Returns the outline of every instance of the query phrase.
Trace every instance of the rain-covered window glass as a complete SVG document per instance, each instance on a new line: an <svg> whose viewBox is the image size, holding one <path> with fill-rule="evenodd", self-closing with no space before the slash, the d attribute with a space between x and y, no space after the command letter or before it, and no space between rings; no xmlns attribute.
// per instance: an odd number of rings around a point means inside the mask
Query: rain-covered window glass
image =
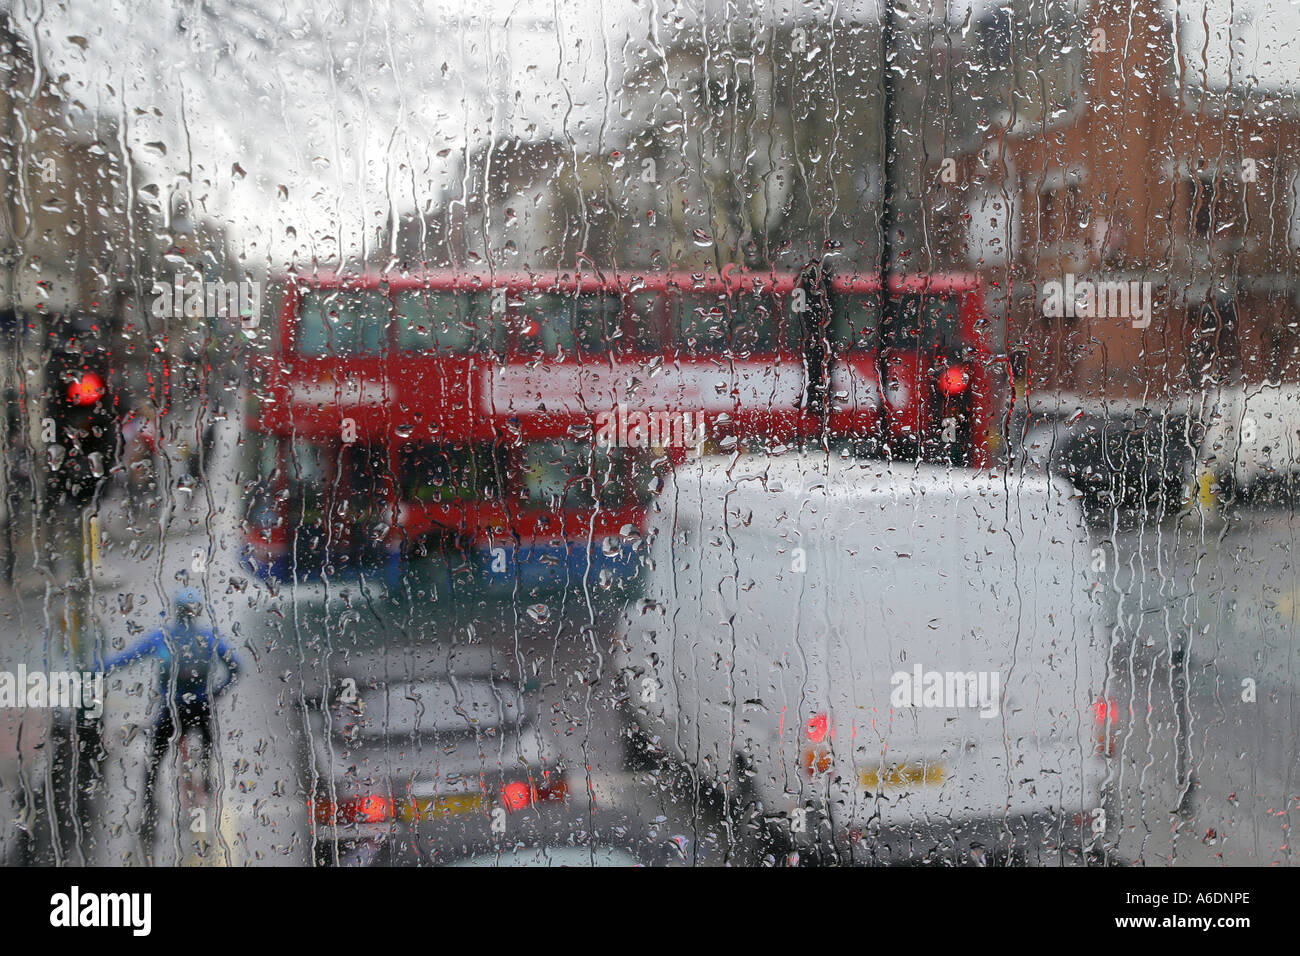
<svg viewBox="0 0 1300 956"><path fill-rule="evenodd" d="M426 2L341 4L59 0L0 8L0 864L399 866L635 862L653 865L1292 865L1300 753L1300 579L1293 556L1300 478L1300 5L1282 0L947 0Z"/></svg>
<svg viewBox="0 0 1300 956"><path fill-rule="evenodd" d="M1100 40L1080 17L1081 6L1069 0L1050 0L1046 3L1017 0L1011 4L980 6L972 32L966 35L971 57L957 68L968 77L971 87L990 98L976 110L955 111L954 124L989 122L991 106L995 119L1006 126L1010 132L1025 135L1065 123L1084 99L1082 79L1089 45L1096 46Z"/></svg>

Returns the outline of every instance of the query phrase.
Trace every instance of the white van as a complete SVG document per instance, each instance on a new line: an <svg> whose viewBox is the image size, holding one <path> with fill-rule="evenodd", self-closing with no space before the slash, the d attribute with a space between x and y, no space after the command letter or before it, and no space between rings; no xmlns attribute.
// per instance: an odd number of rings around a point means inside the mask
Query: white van
<svg viewBox="0 0 1300 956"><path fill-rule="evenodd" d="M1208 394L1203 418L1206 426L1198 457L1198 467L1222 482L1229 482L1242 492L1250 492L1267 483L1287 483L1300 474L1300 388L1293 385L1265 385L1225 389Z"/></svg>
<svg viewBox="0 0 1300 956"><path fill-rule="evenodd" d="M930 857L974 863L1070 848L1099 847L1106 823L1102 791L1115 708L1103 703L1107 643L1094 624L1092 556L1075 493L1062 479L988 476L939 467L794 457L707 458L682 465L656 500L645 597L627 610L614 646L636 738L725 792L728 807L749 807L748 826L761 834L762 855L781 860L800 847L860 860Z"/></svg>

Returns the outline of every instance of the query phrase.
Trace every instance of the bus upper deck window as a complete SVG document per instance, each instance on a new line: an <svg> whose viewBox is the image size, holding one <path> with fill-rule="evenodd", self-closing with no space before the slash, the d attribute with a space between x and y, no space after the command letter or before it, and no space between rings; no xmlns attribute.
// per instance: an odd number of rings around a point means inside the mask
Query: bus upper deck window
<svg viewBox="0 0 1300 956"><path fill-rule="evenodd" d="M378 354L382 351L388 319L388 299L379 291L313 290L303 295L299 309L299 320L297 330L297 348L301 354L309 356L334 356L341 357Z"/></svg>
<svg viewBox="0 0 1300 956"><path fill-rule="evenodd" d="M921 322L924 344L929 347L955 347L959 345L958 336L958 322L960 311L960 299L954 295L943 294L921 296Z"/></svg>
<svg viewBox="0 0 1300 956"><path fill-rule="evenodd" d="M899 348L950 348L958 345L957 324L961 301L955 296L936 294L901 296L895 301L885 327L886 345Z"/></svg>
<svg viewBox="0 0 1300 956"><path fill-rule="evenodd" d="M621 350L642 353L650 353L662 349L662 312L663 294L654 291L640 290L626 295L624 305L626 320L626 334Z"/></svg>
<svg viewBox="0 0 1300 956"><path fill-rule="evenodd" d="M675 342L678 348L697 353L718 352L726 348L729 337L729 323L726 296L705 292L683 292L670 296L670 304Z"/></svg>
<svg viewBox="0 0 1300 956"><path fill-rule="evenodd" d="M473 319L469 292L453 290L427 289L416 291L398 293L394 298L397 321L397 348L404 352L438 352L450 354L464 354L473 350L476 336L476 325Z"/></svg>
<svg viewBox="0 0 1300 956"><path fill-rule="evenodd" d="M619 298L615 293L583 292L572 298L573 314L573 324L579 347L584 352L590 354L603 354L617 349L622 335Z"/></svg>
<svg viewBox="0 0 1300 956"><path fill-rule="evenodd" d="M735 352L743 354L773 352L777 346L776 329L777 319L769 295L747 291L735 297L733 301L731 332L731 347Z"/></svg>
<svg viewBox="0 0 1300 956"><path fill-rule="evenodd" d="M525 293L514 324L517 337L517 347L520 351L553 355L563 352L570 355L579 352L589 354L609 352L618 336L619 303L616 295L597 292L544 291Z"/></svg>
<svg viewBox="0 0 1300 956"><path fill-rule="evenodd" d="M837 296L832 319L832 343L838 351L866 351L876 347L880 323L880 300L878 294L871 292L849 292Z"/></svg>
<svg viewBox="0 0 1300 956"><path fill-rule="evenodd" d="M469 293L468 298L469 325L473 328L474 351L494 354L501 357L506 355L510 342L509 314L518 307L518 300L515 295L501 288L483 288Z"/></svg>

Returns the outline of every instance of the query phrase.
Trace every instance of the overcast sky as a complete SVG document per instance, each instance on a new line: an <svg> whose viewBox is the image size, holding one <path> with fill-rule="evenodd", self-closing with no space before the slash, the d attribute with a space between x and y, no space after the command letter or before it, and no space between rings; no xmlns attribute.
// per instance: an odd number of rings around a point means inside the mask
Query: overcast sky
<svg viewBox="0 0 1300 956"><path fill-rule="evenodd" d="M682 10L668 0L558 0L554 3L498 0L437 3L412 0L317 4L301 0L208 0L180 5L164 0L49 0L11 5L19 30L36 39L40 61L55 74L68 75L67 90L92 109L121 119L132 155L164 195L190 181L199 210L227 222L255 259L279 269L290 257L334 259L342 250L355 254L362 233L396 212L437 203L443 190L456 190L453 173L465 151L495 135L558 136L585 150L618 146L623 125L610 94L620 82L626 46L663 41L663 25L680 16L681 29L696 29L701 3ZM1230 0L1168 4L1178 17L1188 82L1222 87L1231 68L1235 81L1265 87L1295 84L1300 2L1249 3ZM761 6L758 18L773 23L816 12L804 2ZM705 19L715 32L737 14L733 6L707 0ZM833 8L872 13L876 4L864 1ZM960 23L967 9L954 1L948 8L949 19Z"/></svg>

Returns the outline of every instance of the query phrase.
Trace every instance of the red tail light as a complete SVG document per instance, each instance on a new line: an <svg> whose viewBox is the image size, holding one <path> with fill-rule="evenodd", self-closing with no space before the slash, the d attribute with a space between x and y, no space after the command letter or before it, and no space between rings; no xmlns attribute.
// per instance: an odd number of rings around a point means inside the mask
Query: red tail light
<svg viewBox="0 0 1300 956"><path fill-rule="evenodd" d="M807 723L805 729L805 735L810 742L817 743L821 743L827 736L829 727L827 714L823 713L819 713L810 718Z"/></svg>
<svg viewBox="0 0 1300 956"><path fill-rule="evenodd" d="M820 773L826 773L830 768L832 763L830 749L824 742L832 735L827 714L823 712L812 715L805 725L804 732L807 742L803 748L800 759L804 772L810 777Z"/></svg>
<svg viewBox="0 0 1300 956"><path fill-rule="evenodd" d="M532 792L528 784L520 782L512 782L504 786L501 791L502 801L506 809L510 812L516 812L525 808L532 802Z"/></svg>
<svg viewBox="0 0 1300 956"><path fill-rule="evenodd" d="M73 405L82 406L94 405L105 394L105 386L102 379L93 372L85 372L76 380L69 385L67 391L67 401Z"/></svg>
<svg viewBox="0 0 1300 956"><path fill-rule="evenodd" d="M1092 705L1095 739L1098 752L1107 756L1113 756L1116 748L1116 726L1118 711L1117 702L1112 698L1101 697L1097 699Z"/></svg>
<svg viewBox="0 0 1300 956"><path fill-rule="evenodd" d="M370 794L362 796L347 798L337 805L328 801L312 801L312 811L316 823L323 825L344 825L356 823L383 823L394 817L394 806L392 801L386 797L378 794Z"/></svg>
<svg viewBox="0 0 1300 956"><path fill-rule="evenodd" d="M969 383L969 375L964 365L957 364L949 366L940 373L938 380L938 387L945 396L955 396L965 391Z"/></svg>
<svg viewBox="0 0 1300 956"><path fill-rule="evenodd" d="M553 781L536 789L537 801L558 801L566 799L568 795L568 786L564 778L556 777Z"/></svg>
<svg viewBox="0 0 1300 956"><path fill-rule="evenodd" d="M1112 723L1117 719L1118 710L1116 701L1112 698L1098 698L1093 705L1093 709L1094 719L1097 724L1104 726L1108 720Z"/></svg>
<svg viewBox="0 0 1300 956"><path fill-rule="evenodd" d="M502 803L508 811L512 813L524 809L531 804L552 801L562 801L568 797L568 785L562 777L555 775L550 781L537 786L519 781L509 783L502 787L501 794Z"/></svg>

